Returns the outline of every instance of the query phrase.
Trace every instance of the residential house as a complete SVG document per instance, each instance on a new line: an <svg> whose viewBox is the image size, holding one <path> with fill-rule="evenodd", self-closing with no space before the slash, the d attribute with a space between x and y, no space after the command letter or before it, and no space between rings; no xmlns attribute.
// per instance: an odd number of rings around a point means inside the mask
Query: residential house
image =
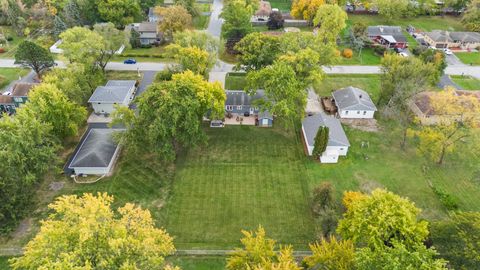
<svg viewBox="0 0 480 270"><path fill-rule="evenodd" d="M138 25L137 29L133 28L139 33L140 37L140 43L143 45L151 45L160 42L162 37L161 33L158 31L157 24L156 22L143 22L139 24Z"/></svg>
<svg viewBox="0 0 480 270"><path fill-rule="evenodd" d="M368 93L360 89L355 87L350 86L345 88L337 90L332 93L333 99L337 107L338 115L342 118L357 118L370 119L374 118L374 114L377 109L375 105L371 99Z"/></svg>
<svg viewBox="0 0 480 270"><path fill-rule="evenodd" d="M105 86L100 86L96 88L96 89L88 101L92 106L94 113L99 114L111 114L115 109L115 105L128 106L133 98L136 88L136 81L132 80L109 80Z"/></svg>
<svg viewBox="0 0 480 270"><path fill-rule="evenodd" d="M27 102L29 93L32 88L38 84L36 83L26 83L20 82L15 84L11 90L3 95L0 96L0 113L6 112L5 113L11 114L15 113L16 109Z"/></svg>
<svg viewBox="0 0 480 270"><path fill-rule="evenodd" d="M320 159L321 163L337 163L339 156L345 156L347 155L350 144L339 120L333 116L329 116L322 112L309 115L302 121L302 137L306 147L307 153L309 156L313 156L313 151L315 144L315 138L320 127L328 127L329 131L328 141L326 150L321 154Z"/></svg>
<svg viewBox="0 0 480 270"><path fill-rule="evenodd" d="M452 32L440 30L436 30L424 33L424 39L430 46L441 49L446 48L451 48L464 50L477 49L480 45L480 33L474 32Z"/></svg>
<svg viewBox="0 0 480 270"><path fill-rule="evenodd" d="M386 26L380 25L378 26L369 26L367 29L367 33L368 37L371 41L375 43L383 46L390 49L397 48L403 49L408 47L408 43L406 38L404 35L400 26Z"/></svg>
<svg viewBox="0 0 480 270"><path fill-rule="evenodd" d="M256 100L264 99L264 91L258 90L255 95L249 95L244 91L230 90L226 90L226 99L225 103L226 119L225 124L235 124L239 122L246 125L256 125L264 127L271 127L273 124L273 116L267 111L261 111L259 107L255 103Z"/></svg>
<svg viewBox="0 0 480 270"><path fill-rule="evenodd" d="M83 138L68 166L68 173L76 175L104 175L110 173L111 170L118 156L120 149L119 145L114 140L112 135L116 132L121 132L125 130L123 129L93 128L91 128Z"/></svg>

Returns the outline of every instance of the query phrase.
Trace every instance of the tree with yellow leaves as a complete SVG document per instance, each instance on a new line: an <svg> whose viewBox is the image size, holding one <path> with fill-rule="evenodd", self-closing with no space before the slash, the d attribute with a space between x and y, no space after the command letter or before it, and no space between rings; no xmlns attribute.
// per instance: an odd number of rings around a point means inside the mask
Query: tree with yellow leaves
<svg viewBox="0 0 480 270"><path fill-rule="evenodd" d="M276 241L267 237L266 238L266 233L262 226L259 226L256 232L242 231L243 236L245 237L240 240L244 247L243 249L238 248L231 254L227 260L227 269L230 270L299 270L301 269L294 260L292 248L289 246L285 247L281 247L279 252L277 253L275 249L276 247Z"/></svg>
<svg viewBox="0 0 480 270"><path fill-rule="evenodd" d="M81 197L74 195L61 197L48 207L54 211L46 220L42 221L40 231L25 247L23 256L10 260L13 269L100 269L104 270L123 269L164 269L165 262L164 257L171 254L175 251L172 238L165 230L154 227L154 222L149 211L129 203L115 212L110 208L114 198L105 193L96 195L85 194ZM168 266L165 269L177 269Z"/></svg>
<svg viewBox="0 0 480 270"><path fill-rule="evenodd" d="M304 261L310 269L340 270L347 270L354 269L355 263L355 250L353 242L349 240L337 240L333 235L329 240L323 239L318 243L310 244L310 248L312 252L312 255L305 258Z"/></svg>
<svg viewBox="0 0 480 270"><path fill-rule="evenodd" d="M312 21L316 14L319 7L327 2L325 1L327 0L294 0L292 4L291 10L291 14L294 18L299 19L307 20L308 21Z"/></svg>
<svg viewBox="0 0 480 270"><path fill-rule="evenodd" d="M192 26L192 17L184 7L179 5L173 5L175 6L163 7L157 6L154 10L155 14L161 15L163 19L159 23L159 29L166 34L166 37L170 39L172 38L174 33L183 31L188 28Z"/></svg>
<svg viewBox="0 0 480 270"><path fill-rule="evenodd" d="M431 108L435 115L436 121L431 125L420 126L418 130L409 130L409 135L419 138L418 152L433 160L440 164L444 162L446 154L455 151L459 142L471 137L473 129L477 129L479 124L480 104L479 98L472 94L460 94L452 88L447 88L443 91L432 94L429 98Z"/></svg>

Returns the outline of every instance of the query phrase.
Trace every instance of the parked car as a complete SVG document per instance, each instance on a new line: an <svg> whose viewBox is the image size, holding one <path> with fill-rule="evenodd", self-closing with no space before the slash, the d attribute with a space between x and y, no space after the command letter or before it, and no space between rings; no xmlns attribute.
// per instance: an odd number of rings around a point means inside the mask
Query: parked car
<svg viewBox="0 0 480 270"><path fill-rule="evenodd" d="M408 57L409 55L408 54L404 52L401 52L399 53L398 54L403 57Z"/></svg>
<svg viewBox="0 0 480 270"><path fill-rule="evenodd" d="M124 59L124 64L135 64L138 62L134 59L126 59L125 61Z"/></svg>
<svg viewBox="0 0 480 270"><path fill-rule="evenodd" d="M443 52L447 55L452 55L453 53L451 50L446 48L446 49L443 50Z"/></svg>
<svg viewBox="0 0 480 270"><path fill-rule="evenodd" d="M220 120L212 120L210 123L210 127L213 128L223 128L224 126L224 122Z"/></svg>
<svg viewBox="0 0 480 270"><path fill-rule="evenodd" d="M401 48L396 47L395 49L394 47L394 51L397 53L399 53L405 51Z"/></svg>

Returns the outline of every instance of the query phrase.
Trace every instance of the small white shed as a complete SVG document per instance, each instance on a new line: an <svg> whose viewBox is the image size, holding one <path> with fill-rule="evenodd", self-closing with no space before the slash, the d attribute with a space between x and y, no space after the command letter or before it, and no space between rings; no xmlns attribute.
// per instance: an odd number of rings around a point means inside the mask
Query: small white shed
<svg viewBox="0 0 480 270"><path fill-rule="evenodd" d="M368 93L361 89L354 87L350 86L345 88L334 91L332 95L336 105L338 109L338 113L341 119L342 118L371 119L374 118L374 114L377 109L375 105L371 99Z"/></svg>

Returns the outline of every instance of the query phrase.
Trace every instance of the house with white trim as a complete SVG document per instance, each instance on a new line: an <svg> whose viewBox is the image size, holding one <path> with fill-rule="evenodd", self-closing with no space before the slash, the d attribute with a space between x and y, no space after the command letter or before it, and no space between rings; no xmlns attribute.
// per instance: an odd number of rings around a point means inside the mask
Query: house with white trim
<svg viewBox="0 0 480 270"><path fill-rule="evenodd" d="M115 109L115 105L128 106L133 98L136 88L136 81L132 80L109 80L105 86L100 86L96 88L96 89L88 101L91 105L93 109L95 114L111 114Z"/></svg>
<svg viewBox="0 0 480 270"><path fill-rule="evenodd" d="M374 114L377 110L376 106L371 99L368 93L361 89L355 87L349 86L350 87L343 88L333 92L332 95L336 106L337 106L339 118L371 119L374 118Z"/></svg>

